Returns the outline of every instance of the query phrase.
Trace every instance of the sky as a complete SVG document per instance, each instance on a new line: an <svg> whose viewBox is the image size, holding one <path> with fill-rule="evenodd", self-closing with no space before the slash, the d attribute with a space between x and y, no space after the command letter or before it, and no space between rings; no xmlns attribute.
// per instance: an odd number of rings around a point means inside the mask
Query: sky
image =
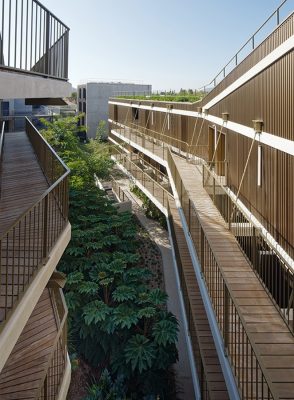
<svg viewBox="0 0 294 400"><path fill-rule="evenodd" d="M282 0L135 0L40 0L43 4L70 28L69 78L74 87L78 84L88 81L116 81L152 84L154 90L197 89L210 81L277 7L281 4ZM292 6L287 4L282 15L289 15ZM272 23L268 29L274 28Z"/></svg>

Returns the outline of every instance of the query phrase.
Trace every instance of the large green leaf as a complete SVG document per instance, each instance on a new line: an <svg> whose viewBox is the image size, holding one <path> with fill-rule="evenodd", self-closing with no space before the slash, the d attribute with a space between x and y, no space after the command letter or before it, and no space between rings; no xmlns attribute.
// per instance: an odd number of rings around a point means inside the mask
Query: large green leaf
<svg viewBox="0 0 294 400"><path fill-rule="evenodd" d="M175 322L167 320L162 320L160 321L159 321L154 325L152 333L154 338L157 343L157 344L165 346L168 344L176 343L177 342L178 332L178 324Z"/></svg>
<svg viewBox="0 0 294 400"><path fill-rule="evenodd" d="M106 305L103 301L96 300L86 304L86 305L83 309L83 315L86 325L89 325L93 323L96 324L101 321L104 321L109 314L111 314L111 308Z"/></svg>
<svg viewBox="0 0 294 400"><path fill-rule="evenodd" d="M134 372L137 368L141 374L146 369L151 368L153 360L156 358L156 350L154 345L149 339L142 335L137 334L130 339L127 343L125 349L125 355L127 363L131 363L132 369Z"/></svg>
<svg viewBox="0 0 294 400"><path fill-rule="evenodd" d="M114 292L112 294L113 299L118 302L121 302L130 300L134 300L136 297L136 291L133 287L125 285L120 285L122 286L118 286Z"/></svg>
<svg viewBox="0 0 294 400"><path fill-rule="evenodd" d="M120 304L119 306L114 309L113 314L114 321L116 326L118 326L122 328L126 328L130 329L132 325L136 325L138 321L138 317L136 311L127 305L125 304Z"/></svg>

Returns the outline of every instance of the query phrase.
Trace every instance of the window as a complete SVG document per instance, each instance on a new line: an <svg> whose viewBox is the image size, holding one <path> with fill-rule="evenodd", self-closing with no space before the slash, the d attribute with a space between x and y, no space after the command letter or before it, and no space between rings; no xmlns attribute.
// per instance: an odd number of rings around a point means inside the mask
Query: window
<svg viewBox="0 0 294 400"><path fill-rule="evenodd" d="M79 112L82 112L82 102L79 102Z"/></svg>
<svg viewBox="0 0 294 400"><path fill-rule="evenodd" d="M83 112L86 113L86 102L84 102L83 105Z"/></svg>
<svg viewBox="0 0 294 400"><path fill-rule="evenodd" d="M133 121L138 120L139 120L139 109L135 108L132 108L132 113Z"/></svg>
<svg viewBox="0 0 294 400"><path fill-rule="evenodd" d="M86 99L86 88L84 88L83 91L83 98Z"/></svg>
<svg viewBox="0 0 294 400"><path fill-rule="evenodd" d="M83 97L82 96L82 90L83 89L79 88L79 98Z"/></svg>
<svg viewBox="0 0 294 400"><path fill-rule="evenodd" d="M1 114L4 118L4 116L9 116L9 102L3 101L2 104L1 110Z"/></svg>

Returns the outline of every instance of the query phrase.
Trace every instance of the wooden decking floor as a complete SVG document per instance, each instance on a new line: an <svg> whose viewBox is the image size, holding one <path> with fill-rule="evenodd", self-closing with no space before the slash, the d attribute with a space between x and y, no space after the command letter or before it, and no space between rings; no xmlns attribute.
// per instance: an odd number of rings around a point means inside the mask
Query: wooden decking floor
<svg viewBox="0 0 294 400"><path fill-rule="evenodd" d="M0 374L0 399L3 400L32 400L38 398L38 390L40 390L46 369L54 344L58 330L53 307L51 301L48 289L45 289L36 306L14 348L5 366Z"/></svg>
<svg viewBox="0 0 294 400"><path fill-rule="evenodd" d="M0 250L0 323L7 318L9 312L26 288L30 280L39 266L42 259L43 239L43 206L39 203L32 212L28 214L24 220L13 229L11 228L21 215L33 206L40 197L47 190L48 185L29 140L25 132L18 132L5 134L4 155L2 165L0 211L0 237L1 241ZM59 211L53 196L49 196L49 210L57 215ZM58 228L59 218L51 218L48 226L53 230Z"/></svg>
<svg viewBox="0 0 294 400"><path fill-rule="evenodd" d="M202 176L197 167L188 163L180 157L173 156L184 185L199 214L202 226L216 260L231 290L237 305L242 313L245 323L246 330L268 377L271 381L279 399L294 399L294 338L269 298L263 287L240 249L234 236L228 229L225 222L202 185Z"/></svg>
<svg viewBox="0 0 294 400"><path fill-rule="evenodd" d="M10 132L5 134L4 150L3 154L1 188L0 211L0 237L5 233L8 228L14 223L21 214L34 204L39 196L49 187L40 167L32 147L25 132Z"/></svg>
<svg viewBox="0 0 294 400"><path fill-rule="evenodd" d="M196 338L191 337L196 360L199 355L195 354L195 350L196 346L194 340L198 342L201 360L203 365L204 373L206 377L206 385L202 384L202 387L206 387L209 394L209 399L214 400L224 400L229 398L225 381L215 346L213 337L210 328L207 316L195 274L193 264L190 255L177 208L174 201L170 196L169 203L176 240L175 246L177 246L185 282L189 299L191 315L194 323Z"/></svg>

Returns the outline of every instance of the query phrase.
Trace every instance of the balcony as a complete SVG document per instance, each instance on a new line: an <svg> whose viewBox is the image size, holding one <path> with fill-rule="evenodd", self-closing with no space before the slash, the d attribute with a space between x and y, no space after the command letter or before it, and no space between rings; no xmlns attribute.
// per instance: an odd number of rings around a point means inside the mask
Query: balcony
<svg viewBox="0 0 294 400"><path fill-rule="evenodd" d="M68 62L69 28L37 0L20 1L16 0L0 0L0 70L1 98L36 98L65 97L70 95L71 86L68 82Z"/></svg>
<svg viewBox="0 0 294 400"><path fill-rule="evenodd" d="M4 365L38 301L70 239L70 225L68 221L68 180L69 170L28 119L26 119L26 132L6 132L2 129L0 153L1 177L0 222L0 267L1 271L0 288L0 347L1 351L0 372Z"/></svg>

